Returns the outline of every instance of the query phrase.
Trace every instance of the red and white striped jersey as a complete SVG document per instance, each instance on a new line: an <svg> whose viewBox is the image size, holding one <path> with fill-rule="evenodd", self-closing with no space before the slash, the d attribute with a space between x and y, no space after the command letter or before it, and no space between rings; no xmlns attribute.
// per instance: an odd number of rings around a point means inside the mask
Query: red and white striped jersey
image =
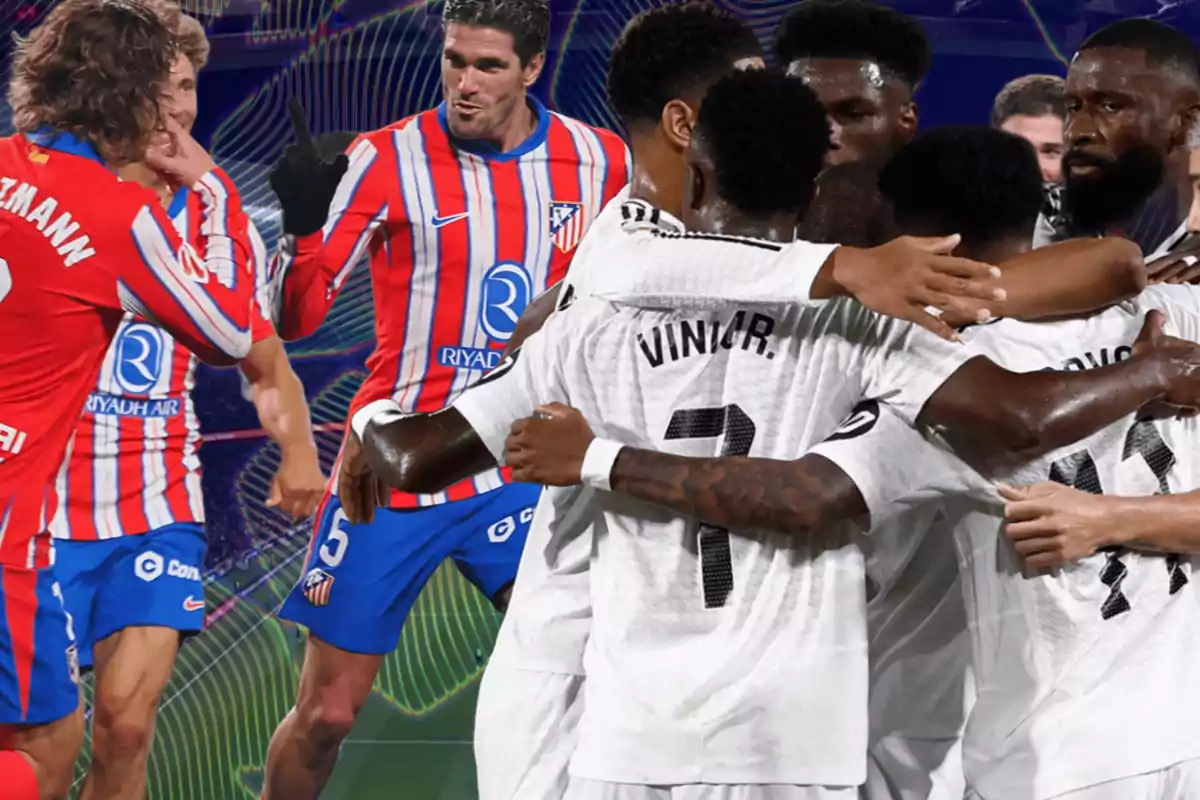
<svg viewBox="0 0 1200 800"><path fill-rule="evenodd" d="M227 364L244 357L251 345L250 307L255 285L250 279L247 222L234 185L217 169L193 186L203 203L199 254L188 252L153 194L137 184L119 181L100 160L92 146L64 133L0 138L0 342L0 466L0 565L33 568L48 566L50 551L47 528L57 509L53 480L111 341L126 312L153 318L204 359Z"/></svg>
<svg viewBox="0 0 1200 800"><path fill-rule="evenodd" d="M392 397L406 413L440 410L497 363L522 311L536 295L562 278L584 232L607 202L627 184L632 164L619 136L549 111L530 98L540 123L528 140L516 149L502 154L487 144L451 139L442 106L360 136L350 149L350 164L334 198L324 231L296 239L294 256L283 281L280 332L288 339L309 334L319 326L348 276L364 252L369 255L375 306L376 348L368 360L369 375L353 401L350 415L369 402ZM505 478L494 469L435 495L392 494L392 507L414 507L469 497L501 486Z"/></svg>
<svg viewBox="0 0 1200 800"><path fill-rule="evenodd" d="M63 539L90 540L141 534L176 522L204 522L199 449L201 435L191 396L197 358L163 329L136 315L126 314L106 354L95 389L90 395L55 482L59 510L49 526L52 536ZM250 322L254 342L275 334L267 301L268 264L266 245L252 222L247 227L256 292ZM176 194L167 213L185 244L182 253L192 259L203 245L203 202L197 194L184 188Z"/></svg>

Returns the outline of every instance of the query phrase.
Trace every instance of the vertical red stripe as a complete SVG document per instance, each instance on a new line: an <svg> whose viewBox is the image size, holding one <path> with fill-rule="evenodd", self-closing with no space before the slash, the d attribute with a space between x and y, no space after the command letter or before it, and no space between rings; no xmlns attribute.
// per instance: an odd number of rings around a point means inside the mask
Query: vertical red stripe
<svg viewBox="0 0 1200 800"><path fill-rule="evenodd" d="M583 199L580 177L580 162L589 154L579 152L569 129L557 116L552 116L547 141L548 169L550 184L550 202L561 203L582 203ZM552 285L564 277L574 252L565 253L552 244L548 276L548 283ZM585 214L590 211L582 206L576 214Z"/></svg>
<svg viewBox="0 0 1200 800"><path fill-rule="evenodd" d="M170 383L172 394L180 399L181 406L179 414L164 418L166 436L164 456L167 477L166 498L172 521L194 521L188 497L187 478L188 470L184 463L184 447L189 432L186 423L186 407L183 397L187 374L190 366L190 353L176 344L172 350L169 369L171 370Z"/></svg>
<svg viewBox="0 0 1200 800"><path fill-rule="evenodd" d="M606 205L629 182L629 152L624 143L617 135L605 130L593 130L601 144L606 157L607 173L604 179L602 200L596 213Z"/></svg>
<svg viewBox="0 0 1200 800"><path fill-rule="evenodd" d="M2 581L6 621L8 628L18 686L22 720L27 715L30 696L35 645L35 622L38 608L37 585L39 571L5 566L2 571Z"/></svg>
<svg viewBox="0 0 1200 800"><path fill-rule="evenodd" d="M444 407L457 369L438 364L437 355L440 346L461 346L467 300L467 286L470 270L470 219L464 219L435 230L438 244L436 294L431 335L428 344L428 367L414 409L419 412L433 412ZM480 195L479 182L486 178L486 169L472 170L463 168L435 114L422 116L419 122L426 149L436 209L427 209L426 213L444 217L467 212L466 192L470 192L474 199ZM413 224L428 225L428 220L414 220Z"/></svg>
<svg viewBox="0 0 1200 800"><path fill-rule="evenodd" d="M109 466L116 470L116 514L122 533L142 533L148 531L149 525L142 501L146 489L142 466L142 455L147 449L146 421L136 417L118 418L118 457Z"/></svg>

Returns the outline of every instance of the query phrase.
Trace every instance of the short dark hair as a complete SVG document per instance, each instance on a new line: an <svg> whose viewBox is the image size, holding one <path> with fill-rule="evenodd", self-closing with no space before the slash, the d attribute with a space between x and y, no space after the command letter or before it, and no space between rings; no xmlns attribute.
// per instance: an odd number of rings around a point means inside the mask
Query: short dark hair
<svg viewBox="0 0 1200 800"><path fill-rule="evenodd" d="M1011 117L1018 116L1038 117L1043 116L1056 116L1065 119L1066 111L1064 96L1065 82L1063 78L1052 75L1033 74L1016 78L1005 85L996 96L993 105L991 120L992 125L998 127Z"/></svg>
<svg viewBox="0 0 1200 800"><path fill-rule="evenodd" d="M1187 35L1168 25L1151 19L1133 18L1115 22L1100 29L1087 38L1079 48L1079 52L1104 47L1120 48L1144 52L1151 65L1173 68L1195 83L1200 83L1200 51Z"/></svg>
<svg viewBox="0 0 1200 800"><path fill-rule="evenodd" d="M475 27L493 28L508 33L513 37L515 50L523 66L537 55L545 52L549 35L550 11L548 0L446 0L443 16L443 23L454 23Z"/></svg>
<svg viewBox="0 0 1200 800"><path fill-rule="evenodd" d="M711 83L729 71L738 60L763 56L761 44L750 29L739 19L709 4L694 2L661 7L638 14L626 26L614 48L607 77L607 90L610 104L626 128L641 123L656 123L661 117L664 104L693 92L702 96Z"/></svg>
<svg viewBox="0 0 1200 800"><path fill-rule="evenodd" d="M785 16L776 34L775 52L780 63L786 65L803 58L836 58L870 60L911 89L915 89L928 73L931 61L930 45L917 19L898 11L863 0L806 0Z"/></svg>
<svg viewBox="0 0 1200 800"><path fill-rule="evenodd" d="M717 195L746 214L789 212L800 213L811 201L826 152L830 146L830 131L824 109L814 94L798 79L768 70L748 70L731 73L717 80L703 99L694 136L713 161Z"/></svg>
<svg viewBox="0 0 1200 800"><path fill-rule="evenodd" d="M967 244L985 245L1005 236L1030 237L1044 200L1042 176L1033 146L1023 138L998 129L982 126L952 126L924 132L895 154L884 167L879 177L879 190L892 205L897 226L906 233L914 222L932 222L939 229L920 232L932 235L961 234Z"/></svg>
<svg viewBox="0 0 1200 800"><path fill-rule="evenodd" d="M173 4L130 0L64 0L25 38L17 39L8 93L15 129L28 133L44 125L91 142L106 158L134 162L142 157L150 135L162 125L160 100L179 46L177 35L180 11Z"/></svg>

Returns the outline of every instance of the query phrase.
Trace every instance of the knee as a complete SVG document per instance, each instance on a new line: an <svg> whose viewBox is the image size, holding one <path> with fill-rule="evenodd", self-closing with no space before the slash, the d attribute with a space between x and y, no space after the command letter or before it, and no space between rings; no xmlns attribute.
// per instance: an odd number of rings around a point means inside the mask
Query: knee
<svg viewBox="0 0 1200 800"><path fill-rule="evenodd" d="M312 692L303 694L298 698L295 714L297 725L305 739L319 749L336 748L348 736L355 722L359 707L349 692L335 684L321 687Z"/></svg>
<svg viewBox="0 0 1200 800"><path fill-rule="evenodd" d="M94 729L94 758L100 760L109 754L119 754L127 758L147 754L150 748L154 718L154 706L136 702L134 698L109 698L97 701L94 711L93 725Z"/></svg>

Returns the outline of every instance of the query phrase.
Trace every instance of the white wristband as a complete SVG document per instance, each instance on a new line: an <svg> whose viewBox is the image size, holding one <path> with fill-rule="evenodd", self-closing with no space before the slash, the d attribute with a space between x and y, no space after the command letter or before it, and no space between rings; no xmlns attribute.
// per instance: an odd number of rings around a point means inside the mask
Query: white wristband
<svg viewBox="0 0 1200 800"><path fill-rule="evenodd" d="M397 414L401 413L399 405L389 398L369 403L354 414L351 420L351 428L360 440L363 438L365 427L375 417L383 413L390 412Z"/></svg>
<svg viewBox="0 0 1200 800"><path fill-rule="evenodd" d="M587 486L607 491L611 490L610 478L611 472L620 451L623 447L621 443L605 439L595 438L588 447L580 471L581 484Z"/></svg>

